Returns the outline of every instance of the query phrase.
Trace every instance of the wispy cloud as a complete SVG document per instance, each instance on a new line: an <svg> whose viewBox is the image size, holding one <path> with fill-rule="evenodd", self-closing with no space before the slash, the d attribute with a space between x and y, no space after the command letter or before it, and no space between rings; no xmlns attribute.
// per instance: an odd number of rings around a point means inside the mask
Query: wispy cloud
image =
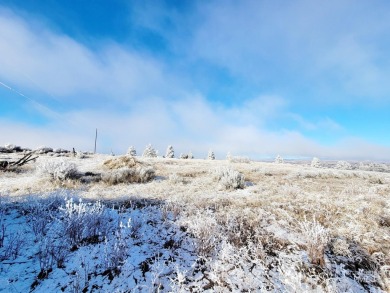
<svg viewBox="0 0 390 293"><path fill-rule="evenodd" d="M365 42L369 29L374 26L373 16L367 18L367 29L353 18L337 31L348 5L330 1L317 6L307 1L297 1L290 4L264 1L217 1L207 4L195 5L190 23L195 25L169 33L147 20L138 24L163 35L171 52L163 57L151 54L150 50L142 50L107 40L102 41L92 49L68 35L50 30L38 19L27 20L6 9L0 9L0 80L36 97L34 107L49 120L42 126L25 125L18 121L1 118L0 127L3 143L11 142L32 147L41 145L92 150L95 127L99 130L98 151L124 153L129 145L135 145L140 152L147 143L153 143L162 153L168 144L173 144L179 153L192 150L197 157L204 157L209 148L214 149L220 159L225 157L227 151L254 157L281 155L286 156L312 156L340 158L385 158L390 147L376 145L349 133L341 121L325 111L307 115L311 111L317 111L318 104L329 102L333 106L343 103L355 103L355 94L372 93L375 99L385 101L389 98L385 94L390 88L384 81L389 75L387 64L380 63L385 53L376 45L369 46ZM240 81L228 90L233 102L227 103L209 96L201 90L204 78L197 78L198 68L191 64L203 64L205 72L218 68L225 68L228 74ZM177 21L176 27L185 22L179 13L166 11L159 6L149 17L155 15L162 22L167 19ZM326 146L308 134L325 132L342 133L342 140L335 139ZM387 22L380 22L372 37L379 38L384 35ZM324 92L328 94L339 90L341 94L322 101ZM251 95L244 96L240 93L241 87L250 89ZM228 82L213 81L219 87L229 87ZM355 10L359 13L365 9L360 3ZM53 99L61 107L51 106ZM355 24L358 28L357 33L352 34ZM330 16L335 17L334 23L328 20ZM342 101L338 100L345 93Z"/></svg>
<svg viewBox="0 0 390 293"><path fill-rule="evenodd" d="M390 66L386 53L390 48L387 41L390 24L388 20L389 3L385 1L368 2L360 1L313 1L303 0L286 3L279 1L250 1L215 1L201 7L202 22L195 31L191 53L212 63L225 68L237 76L242 76L256 84L262 84L277 81L276 89L287 87L292 91L296 86L314 91L320 88L329 95L327 102L331 99L336 103L355 101L357 97L364 101L368 94L371 99L389 100L390 85L384 81L390 78ZM320 102L324 95L318 95L316 102Z"/></svg>
<svg viewBox="0 0 390 293"><path fill-rule="evenodd" d="M46 92L65 100L84 95L96 96L100 99L118 100L122 102L135 100L139 96L151 96L159 94L165 94L174 92L173 88L168 85L171 77L162 63L149 56L126 49L114 43L107 43L98 50L89 49L66 35L56 34L52 32L38 23L34 26L9 11L2 9L0 13L0 38L4 41L0 42L0 77L7 81L31 90L37 89L37 85Z"/></svg>

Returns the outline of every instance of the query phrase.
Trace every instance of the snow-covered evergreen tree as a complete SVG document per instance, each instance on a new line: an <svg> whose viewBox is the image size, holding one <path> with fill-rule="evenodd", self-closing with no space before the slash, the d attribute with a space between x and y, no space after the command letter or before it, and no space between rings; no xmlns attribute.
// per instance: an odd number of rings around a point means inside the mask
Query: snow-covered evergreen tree
<svg viewBox="0 0 390 293"><path fill-rule="evenodd" d="M188 159L194 159L194 157L191 151L188 153Z"/></svg>
<svg viewBox="0 0 390 293"><path fill-rule="evenodd" d="M136 156L137 154L136 155L136 150L134 146L130 146L127 152L127 155Z"/></svg>
<svg viewBox="0 0 390 293"><path fill-rule="evenodd" d="M209 150L207 159L210 160L215 160L215 156L213 151L211 150Z"/></svg>
<svg viewBox="0 0 390 293"><path fill-rule="evenodd" d="M284 159L279 155L277 155L275 159L275 163L281 164L284 163Z"/></svg>
<svg viewBox="0 0 390 293"><path fill-rule="evenodd" d="M320 160L316 157L314 157L311 162L311 167L319 168L321 167L320 162Z"/></svg>
<svg viewBox="0 0 390 293"><path fill-rule="evenodd" d="M165 157L168 158L173 158L175 157L174 152L173 146L171 145L169 145L166 151L166 153Z"/></svg>
<svg viewBox="0 0 390 293"><path fill-rule="evenodd" d="M145 157L157 157L157 151L153 148L151 144L148 144L145 149L142 156Z"/></svg>

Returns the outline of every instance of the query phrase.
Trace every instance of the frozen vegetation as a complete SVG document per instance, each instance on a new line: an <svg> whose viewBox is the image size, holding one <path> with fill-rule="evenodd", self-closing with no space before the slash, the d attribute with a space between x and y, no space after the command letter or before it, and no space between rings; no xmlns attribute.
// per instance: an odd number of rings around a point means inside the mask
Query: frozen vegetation
<svg viewBox="0 0 390 293"><path fill-rule="evenodd" d="M273 163L255 162L243 157L228 155L226 160L217 160L211 150L206 159L183 160L174 158L173 148L167 147L166 158L156 157L157 153L150 144L141 157L134 157L135 149L130 147L128 155L117 156L86 154L82 158L76 153L51 151L45 154L46 148L40 148L38 158L21 166L0 171L0 292L390 292L390 168L385 164L318 161L317 157L311 161L291 164L278 156ZM17 147L8 144L0 156L0 161L18 161L27 150L11 151Z"/></svg>

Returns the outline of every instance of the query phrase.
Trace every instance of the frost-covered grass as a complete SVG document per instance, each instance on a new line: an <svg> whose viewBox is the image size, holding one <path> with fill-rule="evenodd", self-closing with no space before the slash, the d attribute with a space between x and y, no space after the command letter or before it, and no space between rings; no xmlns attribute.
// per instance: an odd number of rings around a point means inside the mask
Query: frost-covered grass
<svg viewBox="0 0 390 293"><path fill-rule="evenodd" d="M154 158L138 158L136 163L129 158L110 161L113 167L103 166L110 156L91 155L83 159L63 157L66 162L75 165L79 174L74 183L61 190L53 180L40 175L31 166L18 173L0 172L0 292L55 292L59 291L74 292L90 291L101 292L365 292L387 292L390 288L390 173L361 170L354 165L348 171L345 163L331 165L321 160L321 168L313 168L309 164L282 164L255 162L230 162L226 160L189 160ZM105 173L120 171L124 164L155 170L155 179L141 183L128 181L111 185L101 180ZM48 156L40 156L37 165L53 159ZM225 175L228 185L222 189L221 180ZM241 187L236 189L234 182L239 182ZM89 175L97 180L86 180Z"/></svg>

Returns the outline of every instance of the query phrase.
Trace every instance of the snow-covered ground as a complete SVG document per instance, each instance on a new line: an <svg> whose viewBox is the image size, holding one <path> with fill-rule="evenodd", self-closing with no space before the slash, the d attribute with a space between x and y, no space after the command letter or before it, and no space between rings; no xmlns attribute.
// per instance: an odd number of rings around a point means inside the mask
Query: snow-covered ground
<svg viewBox="0 0 390 293"><path fill-rule="evenodd" d="M7 292L271 292L389 292L390 285L390 173L373 171L375 166L353 166L352 170L334 169L334 165L324 164L322 168L311 167L310 162L300 164L255 162L247 160L189 160L154 158L136 158L136 166L103 165L109 159L118 159L117 163L130 163L122 158L103 155L88 155L83 159L70 156L59 158L48 155L40 155L36 162L31 162L16 170L0 172L0 291ZM51 162L61 162L58 168L72 168L78 173L65 178L47 173ZM117 183L123 180L137 180L153 169L155 178L145 183ZM15 160L22 154L7 154L1 156ZM389 166L380 165L380 170L387 171Z"/></svg>

